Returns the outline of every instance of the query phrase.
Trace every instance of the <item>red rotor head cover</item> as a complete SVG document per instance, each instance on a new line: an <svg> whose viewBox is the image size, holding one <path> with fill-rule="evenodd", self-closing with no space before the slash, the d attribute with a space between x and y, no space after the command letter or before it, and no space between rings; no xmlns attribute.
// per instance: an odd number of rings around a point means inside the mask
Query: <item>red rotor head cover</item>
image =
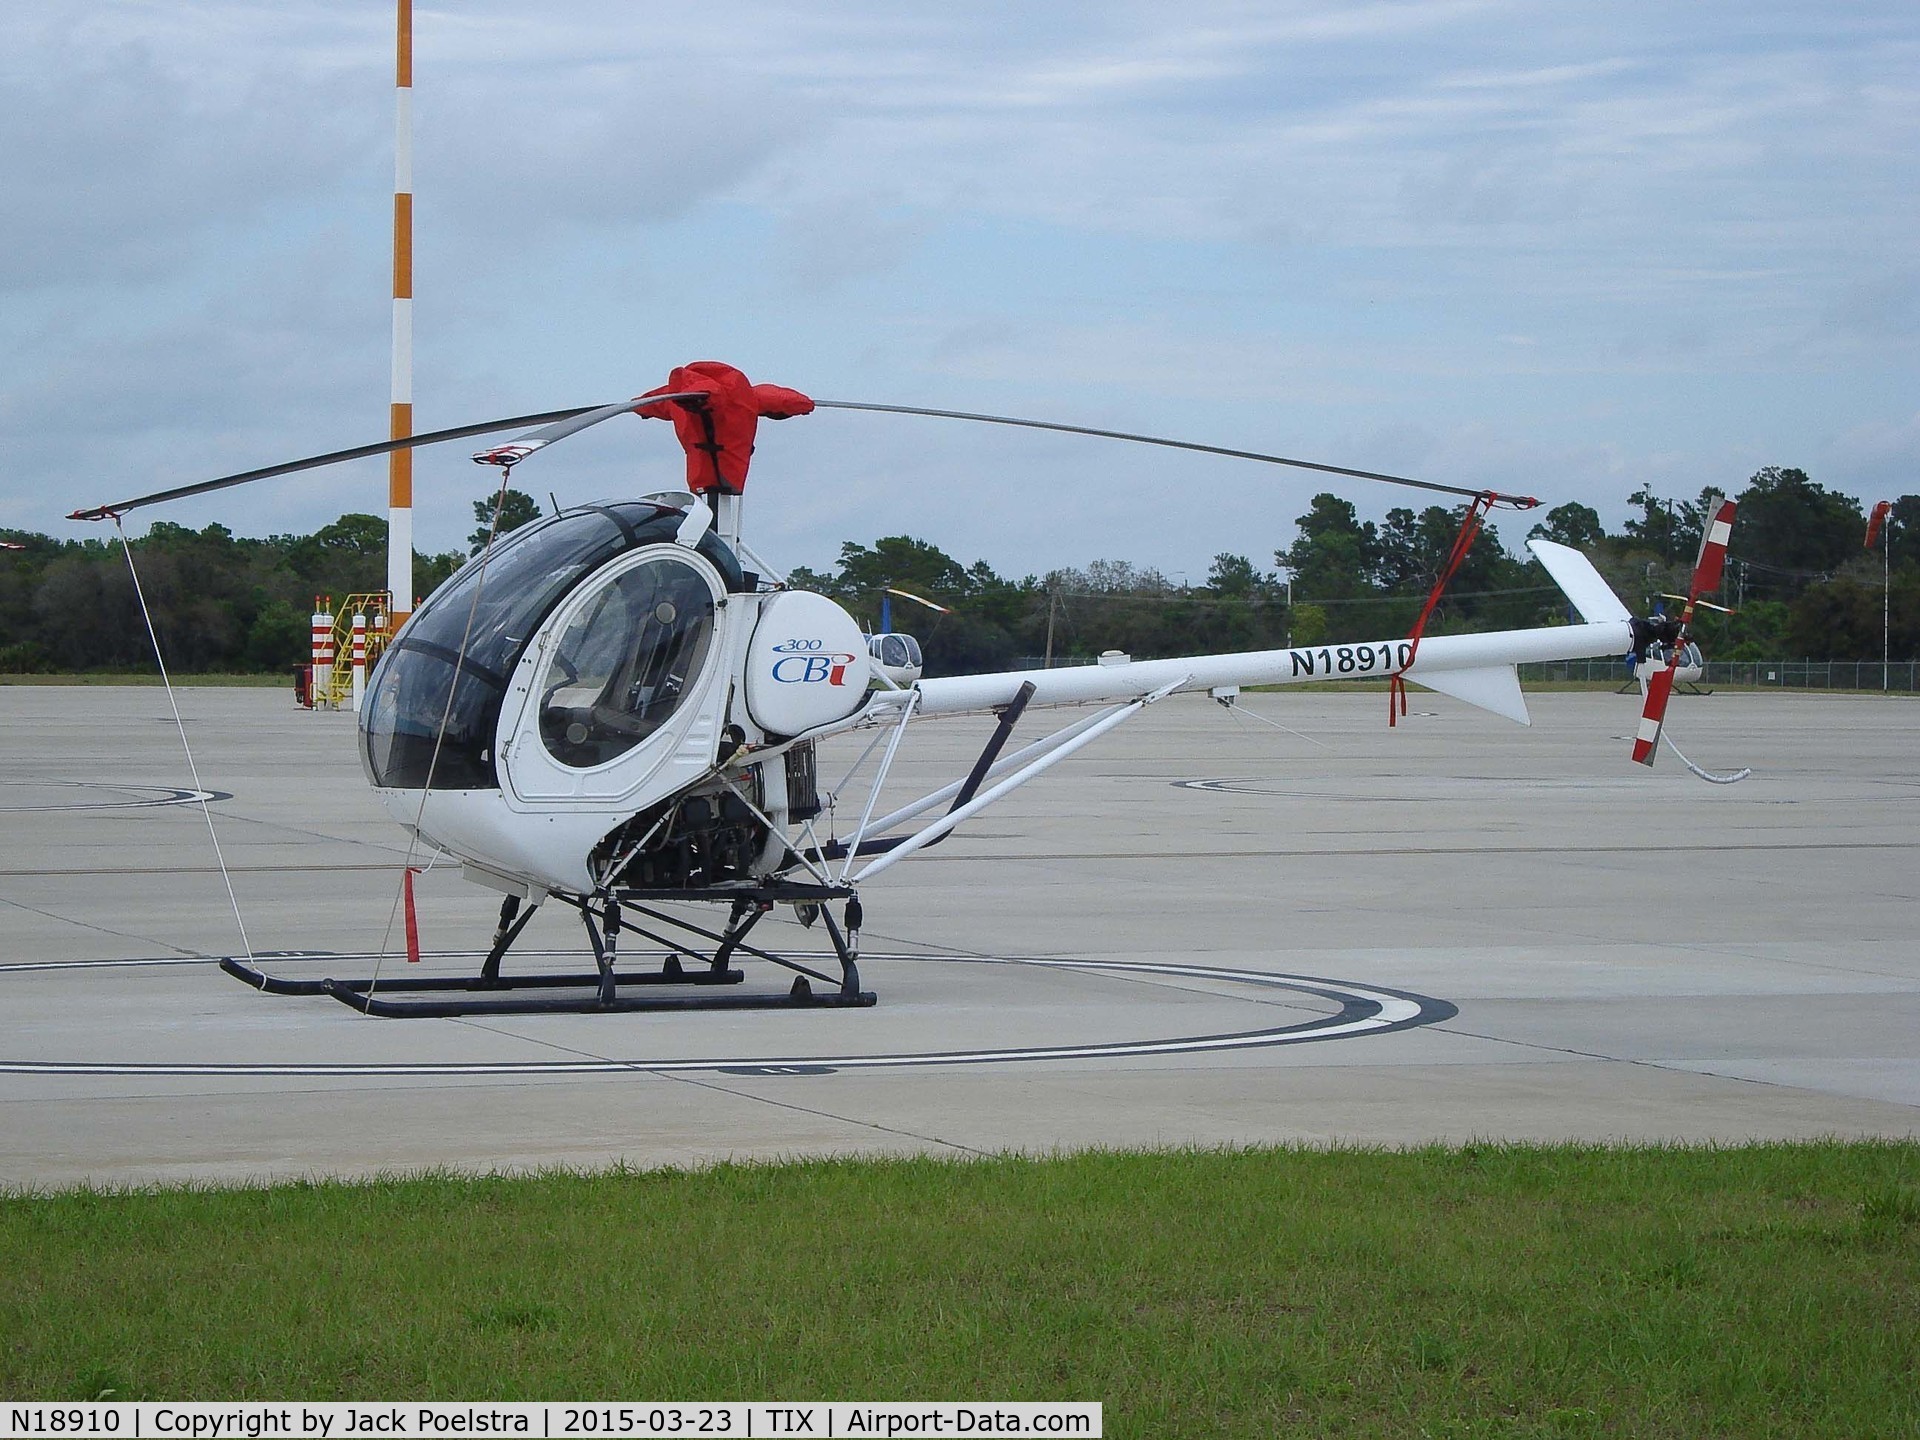
<svg viewBox="0 0 1920 1440"><path fill-rule="evenodd" d="M674 368L666 384L637 398L644 403L649 395L700 392L705 399L635 404L635 413L644 417L670 420L687 456L687 486L697 496L716 489L728 494L742 494L750 463L759 418L783 419L812 412L815 402L800 392L780 386L752 384L740 370L721 362L700 361Z"/></svg>

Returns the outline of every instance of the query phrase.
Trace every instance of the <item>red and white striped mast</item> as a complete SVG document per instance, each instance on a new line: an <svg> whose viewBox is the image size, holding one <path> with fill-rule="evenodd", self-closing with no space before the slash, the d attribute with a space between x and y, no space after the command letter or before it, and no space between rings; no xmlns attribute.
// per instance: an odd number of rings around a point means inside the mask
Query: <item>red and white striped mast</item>
<svg viewBox="0 0 1920 1440"><path fill-rule="evenodd" d="M393 209L392 332L390 438L397 440L412 435L412 179L411 134L412 45L411 0L397 0L395 187ZM404 448L389 453L389 536L387 585L391 598L390 628L396 631L410 612L413 603L412 556L412 451Z"/></svg>

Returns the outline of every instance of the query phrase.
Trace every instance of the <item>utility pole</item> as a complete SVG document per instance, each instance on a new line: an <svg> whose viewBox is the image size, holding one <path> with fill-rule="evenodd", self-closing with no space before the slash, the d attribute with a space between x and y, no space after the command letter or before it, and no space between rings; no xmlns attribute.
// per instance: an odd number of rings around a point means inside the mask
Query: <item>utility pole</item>
<svg viewBox="0 0 1920 1440"><path fill-rule="evenodd" d="M1049 669L1053 668L1054 635L1055 631L1055 616L1057 605L1057 599L1053 585L1049 584L1048 591L1049 602L1044 664L1044 668Z"/></svg>
<svg viewBox="0 0 1920 1440"><path fill-rule="evenodd" d="M1890 690L1890 567L1892 502L1883 500L1874 506L1869 517L1864 546L1870 551L1877 538L1881 544L1883 557L1883 694Z"/></svg>

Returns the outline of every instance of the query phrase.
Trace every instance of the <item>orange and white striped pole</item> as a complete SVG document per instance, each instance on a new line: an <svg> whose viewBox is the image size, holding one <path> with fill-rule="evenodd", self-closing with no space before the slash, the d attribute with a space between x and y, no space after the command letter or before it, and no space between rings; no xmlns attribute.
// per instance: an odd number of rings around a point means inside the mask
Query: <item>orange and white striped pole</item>
<svg viewBox="0 0 1920 1440"><path fill-rule="evenodd" d="M412 177L411 132L412 47L411 0L397 0L395 189L393 209L392 348L390 411L390 439L402 439L412 434ZM395 629L407 618L413 604L412 575L412 450L398 448L389 456L389 530L388 583Z"/></svg>

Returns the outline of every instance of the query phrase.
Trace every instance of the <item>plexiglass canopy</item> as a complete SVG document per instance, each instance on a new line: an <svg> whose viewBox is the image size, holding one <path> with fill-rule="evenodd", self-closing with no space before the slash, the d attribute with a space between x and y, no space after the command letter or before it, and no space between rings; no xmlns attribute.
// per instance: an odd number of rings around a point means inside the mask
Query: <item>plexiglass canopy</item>
<svg viewBox="0 0 1920 1440"><path fill-rule="evenodd" d="M619 555L641 545L672 541L682 518L681 512L647 502L620 502L576 509L523 526L497 541L490 558L472 560L423 604L375 668L361 720L364 762L374 785L394 788L477 789L498 787L493 748L502 700L526 645L555 607L589 575ZM719 569L729 590L744 587L739 564L721 541L709 533L697 549ZM623 724L642 724L636 707ZM697 581L698 574L683 564L678 568ZM636 673L631 684L649 679Z"/></svg>
<svg viewBox="0 0 1920 1440"><path fill-rule="evenodd" d="M539 723L543 743L556 760L573 768L590 768L618 758L655 732L680 706L701 671L714 629L715 603L708 581L686 561L670 554L635 565L603 585L569 620L541 681Z"/></svg>

